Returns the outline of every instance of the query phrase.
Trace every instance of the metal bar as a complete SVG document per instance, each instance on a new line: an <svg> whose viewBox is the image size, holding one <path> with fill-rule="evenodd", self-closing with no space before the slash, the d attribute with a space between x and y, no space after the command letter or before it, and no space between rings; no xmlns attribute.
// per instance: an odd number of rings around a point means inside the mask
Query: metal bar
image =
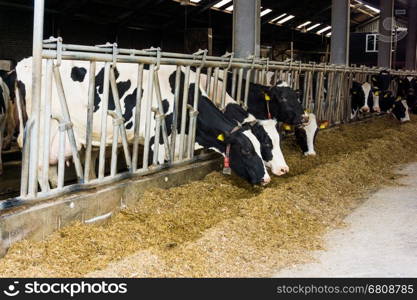
<svg viewBox="0 0 417 300"><path fill-rule="evenodd" d="M41 100L42 70L42 49L43 37L44 15L45 4L43 0L35 0L34 5L33 37L32 58L32 103L31 116L33 116L34 124L32 128L32 135L30 133L29 160L23 161L22 164L29 164L28 189L29 196L35 197L38 191L38 166L40 121Z"/></svg>
<svg viewBox="0 0 417 300"><path fill-rule="evenodd" d="M179 102L180 88L181 70L181 66L178 66L176 70L175 86L173 114L173 120L171 134L171 157L172 163L175 162L176 144L177 132L178 112Z"/></svg>
<svg viewBox="0 0 417 300"><path fill-rule="evenodd" d="M159 151L160 137L161 127L163 115L161 115L158 109L154 109L153 111L155 114L155 123L156 121L155 128L155 138L154 142L153 159L153 165L155 166L159 164L159 159L158 161L159 155Z"/></svg>
<svg viewBox="0 0 417 300"><path fill-rule="evenodd" d="M219 72L220 67L216 67L214 71L214 75L213 92L212 98L216 106L218 106L219 105L217 97L218 97L218 90Z"/></svg>
<svg viewBox="0 0 417 300"><path fill-rule="evenodd" d="M30 136L34 122L34 120L33 119L29 119L24 130L23 135L22 161L21 182L20 196L24 198L28 195L28 190L29 168L29 164L28 166L29 158ZM16 97L20 97L17 92ZM17 101L21 101L18 98Z"/></svg>
<svg viewBox="0 0 417 300"><path fill-rule="evenodd" d="M196 120L197 116L196 112L198 109L199 100L200 94L200 82L201 68L197 68L195 76L195 85L194 90L193 105L191 110L190 108L190 121L188 139L188 153L187 158L189 159L193 158L194 154L195 144L195 137L197 124Z"/></svg>
<svg viewBox="0 0 417 300"><path fill-rule="evenodd" d="M207 78L206 91L207 95L209 95L210 98L212 94L211 91L211 83L212 71L213 71L211 67L207 68Z"/></svg>
<svg viewBox="0 0 417 300"><path fill-rule="evenodd" d="M109 93L109 89L110 81L109 83L110 71L110 66L111 68L109 61L105 65L104 70L103 93L103 97L101 103L101 107L102 111L101 116L101 129L100 140L99 163L99 167L98 174L99 174L98 178L103 180L105 171L105 155L107 139L107 119L108 113Z"/></svg>
<svg viewBox="0 0 417 300"><path fill-rule="evenodd" d="M171 161L171 154L168 136L167 132L167 128L165 118L165 113L163 107L162 100L163 102L162 95L159 81L159 77L157 73L158 72L154 72L154 83L157 100L159 114L161 115L161 123L162 135L164 143L165 152L165 156L170 163Z"/></svg>
<svg viewBox="0 0 417 300"><path fill-rule="evenodd" d="M53 67L55 82L60 102L60 104L64 120L71 125L71 120L67 104L67 102L64 90L60 73L58 66L54 65ZM83 182L83 172L80 158L72 125L67 131L68 137L72 152L73 159L76 171L77 177L79 182Z"/></svg>
<svg viewBox="0 0 417 300"><path fill-rule="evenodd" d="M58 189L62 189L64 185L65 169L65 158L64 153L65 155L65 149L66 139L65 137L66 131L65 127L61 127L61 123L60 125L59 132L59 144L58 165L58 182L57 187Z"/></svg>
<svg viewBox="0 0 417 300"><path fill-rule="evenodd" d="M191 67L187 66L185 72L185 78L183 92L182 114L180 115L182 116L181 123L180 140L179 149L179 161L182 161L184 157L184 146L186 126L187 112L187 108L189 92L190 72L190 68Z"/></svg>
<svg viewBox="0 0 417 300"><path fill-rule="evenodd" d="M154 89L153 82L153 78L155 70L155 64L151 64L149 68L147 87L147 95L145 105L146 120L145 125L145 137L143 157L143 169L148 169L149 163L150 140L151 124L151 115L152 111L151 111L153 99L153 87Z"/></svg>
<svg viewBox="0 0 417 300"><path fill-rule="evenodd" d="M111 68L110 73L110 83L113 97L116 111L116 113L119 119L124 121L120 103L120 99L117 87L116 78L114 72L115 65L114 64ZM126 131L124 124L121 124L120 127L122 142L125 158L127 166L130 171L132 170L132 165L130 153L129 148Z"/></svg>
<svg viewBox="0 0 417 300"><path fill-rule="evenodd" d="M232 76L232 89L231 96L233 99L237 99L235 98L236 94L236 88L237 72L238 70L237 69L233 69ZM227 75L223 80L226 82L228 81Z"/></svg>
<svg viewBox="0 0 417 300"><path fill-rule="evenodd" d="M133 144L132 165L132 171L135 173L138 167L138 154L139 150L140 132L141 111L143 91L142 92L143 82L143 75L144 65L139 63L138 67L137 88L137 95L135 109L135 119L134 138Z"/></svg>
<svg viewBox="0 0 417 300"><path fill-rule="evenodd" d="M236 99L239 105L240 104L242 103L242 93L243 75L244 70L245 69L241 68L239 70L238 84L237 91L237 95Z"/></svg>
<svg viewBox="0 0 417 300"><path fill-rule="evenodd" d="M111 165L110 176L113 177L115 176L117 172L118 148L119 130L119 126L120 126L117 121L117 115L115 115L113 121L113 137L112 146L111 161Z"/></svg>
<svg viewBox="0 0 417 300"><path fill-rule="evenodd" d="M86 53L71 51L62 51L62 60L78 60L112 62L115 58L117 62L128 63L133 63L156 64L158 59L153 57L125 55L120 54L114 56L110 54L98 53ZM344 71L347 69L343 66L321 64L317 65L307 64L296 65L274 62L270 62L270 70L314 70L321 71L325 70L334 71ZM178 59L162 57L160 60L160 65L176 65L193 66L197 67L201 63L194 58L192 59ZM233 68L247 68L262 69L264 66L261 61L259 64L253 64L252 60L248 60L244 63L233 60L231 66ZM348 67L349 72L378 74L378 73L385 68L369 68L365 69ZM205 63L206 67L215 67L224 68L228 66L229 62L212 61L208 59ZM53 50L43 50L43 58L48 59L57 59L57 51ZM417 72L413 71L390 70L392 75L408 75L412 76L417 75Z"/></svg>
<svg viewBox="0 0 417 300"><path fill-rule="evenodd" d="M89 73L89 83L88 102L87 113L86 136L86 145L85 156L84 177L86 183L91 179L89 177L90 173L91 163L92 141L93 122L94 114L94 106L95 90L95 84L96 62L92 61L90 64Z"/></svg>
<svg viewBox="0 0 417 300"><path fill-rule="evenodd" d="M248 69L250 70L247 70L246 79L245 89L244 100L244 108L247 109L248 98L249 94L250 81L252 70Z"/></svg>
<svg viewBox="0 0 417 300"><path fill-rule="evenodd" d="M50 145L50 136L51 114L52 88L52 75L53 61L49 59L46 64L46 80L45 93L44 100L45 98L44 109L44 128L43 132L44 136L43 145L43 159L42 166L41 189L44 193L49 190L49 167Z"/></svg>

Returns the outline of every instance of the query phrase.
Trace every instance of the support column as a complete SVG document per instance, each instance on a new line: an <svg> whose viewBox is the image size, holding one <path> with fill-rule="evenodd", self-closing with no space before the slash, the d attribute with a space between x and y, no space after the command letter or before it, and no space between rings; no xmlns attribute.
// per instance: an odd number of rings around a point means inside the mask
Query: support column
<svg viewBox="0 0 417 300"><path fill-rule="evenodd" d="M332 0L332 25L331 48L330 63L332 64L345 65L349 64L349 48L350 26L350 7L349 0Z"/></svg>
<svg viewBox="0 0 417 300"><path fill-rule="evenodd" d="M378 66L384 68L392 68L392 48L393 36L392 34L394 17L393 19L394 7L394 0L380 0L380 11L379 31L378 54Z"/></svg>
<svg viewBox="0 0 417 300"><path fill-rule="evenodd" d="M28 192L29 196L36 196L38 188L38 168L39 136L41 101L41 85L42 63L43 34L45 1L43 0L35 0L34 5L33 52L32 67L32 106L30 119L34 119L34 124L31 131L29 152L29 162L27 161L22 162L22 164L29 164Z"/></svg>
<svg viewBox="0 0 417 300"><path fill-rule="evenodd" d="M417 41L417 2L413 0L408 0L408 31L407 35L406 56L406 69L411 70L416 70L416 63Z"/></svg>
<svg viewBox="0 0 417 300"><path fill-rule="evenodd" d="M260 30L261 26L260 21L260 0L233 0L234 7L233 12L233 50L235 54L235 57L241 58L245 58L251 55L260 56Z"/></svg>

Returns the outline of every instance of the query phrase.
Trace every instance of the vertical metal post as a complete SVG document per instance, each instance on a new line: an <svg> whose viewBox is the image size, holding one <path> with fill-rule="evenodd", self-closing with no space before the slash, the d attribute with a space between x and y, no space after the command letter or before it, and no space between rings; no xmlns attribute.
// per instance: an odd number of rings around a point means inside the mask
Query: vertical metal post
<svg viewBox="0 0 417 300"><path fill-rule="evenodd" d="M85 165L84 174L85 182L88 182L90 178L89 179L91 164L92 138L93 122L94 105L95 91L95 82L96 64L95 60L90 63L89 74L89 88L88 97L87 120L86 133L86 142Z"/></svg>
<svg viewBox="0 0 417 300"><path fill-rule="evenodd" d="M190 71L190 66L187 66L185 72L185 77L183 93L182 113L181 114L182 117L181 122L180 140L179 149L179 161L182 161L184 157L185 151L185 134L186 130L187 108L189 93Z"/></svg>
<svg viewBox="0 0 417 300"><path fill-rule="evenodd" d="M331 48L330 64L348 65L349 61L349 47L350 25L350 0L332 0L332 25Z"/></svg>
<svg viewBox="0 0 417 300"><path fill-rule="evenodd" d="M392 68L392 48L393 36L392 34L394 18L393 16L394 10L394 0L380 0L380 7L381 11L380 14L379 31L378 54L378 66L382 68Z"/></svg>
<svg viewBox="0 0 417 300"><path fill-rule="evenodd" d="M176 72L175 83L175 89L174 100L172 128L171 139L171 159L173 163L175 160L177 131L178 121L178 115L180 88L181 70L181 66L177 66Z"/></svg>
<svg viewBox="0 0 417 300"><path fill-rule="evenodd" d="M29 179L28 192L29 196L36 196L38 188L38 172L39 139L41 96L42 52L43 44L44 9L44 0L35 0L34 7L33 51L32 54L33 58L32 63L32 101L31 118L35 121L30 135L29 157L29 161L26 160L22 162L22 165L29 164L29 172L28 181Z"/></svg>
<svg viewBox="0 0 417 300"><path fill-rule="evenodd" d="M109 96L110 78L109 80L110 74L110 62L105 63L103 89L103 96L101 108L102 109L101 120L100 148L99 155L99 174L98 178L103 180L105 171L105 157L107 130L108 108Z"/></svg>
<svg viewBox="0 0 417 300"><path fill-rule="evenodd" d="M153 87L154 89L153 82L154 82L153 77L154 79L155 66L154 64L150 65L147 81L148 79L147 86L147 95L145 105L146 120L145 121L145 137L143 157L143 169L148 169L149 163L150 142L151 122L152 113L151 108L152 110L153 94Z"/></svg>
<svg viewBox="0 0 417 300"><path fill-rule="evenodd" d="M260 0L254 0L250 1L246 0L234 0L233 19L233 51L238 58L245 58L252 55L259 58L260 52Z"/></svg>
<svg viewBox="0 0 417 300"><path fill-rule="evenodd" d="M138 153L139 149L140 131L141 111L143 91L142 92L143 82L143 74L144 66L145 65L141 64L138 66L137 89L137 95L135 109L135 116L134 141L133 145L132 164L132 170L134 173L137 169L138 165Z"/></svg>
<svg viewBox="0 0 417 300"><path fill-rule="evenodd" d="M48 59L46 66L46 81L44 101L44 126L43 135L44 133L43 140L44 144L43 145L43 156L42 169L41 188L44 193L45 192L49 191L49 176L48 178L49 170L49 166L50 144L50 135L51 113L52 86L52 82L53 74L52 76L53 66L53 60Z"/></svg>

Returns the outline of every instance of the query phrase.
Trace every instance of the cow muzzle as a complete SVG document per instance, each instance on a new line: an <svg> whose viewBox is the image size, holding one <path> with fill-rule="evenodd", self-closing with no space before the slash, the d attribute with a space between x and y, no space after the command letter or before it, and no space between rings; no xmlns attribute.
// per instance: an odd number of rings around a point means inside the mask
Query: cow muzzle
<svg viewBox="0 0 417 300"><path fill-rule="evenodd" d="M277 176L281 176L287 174L290 170L291 169L287 166L277 166L279 167L271 168L272 174L276 175Z"/></svg>
<svg viewBox="0 0 417 300"><path fill-rule="evenodd" d="M262 178L261 186L265 186L271 182L271 177L267 175L265 176L264 176L263 180Z"/></svg>

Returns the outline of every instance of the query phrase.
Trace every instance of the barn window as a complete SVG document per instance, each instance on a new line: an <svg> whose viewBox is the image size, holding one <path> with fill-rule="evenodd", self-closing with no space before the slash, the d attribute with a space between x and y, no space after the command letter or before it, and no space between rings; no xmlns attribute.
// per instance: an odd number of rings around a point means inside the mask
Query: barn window
<svg viewBox="0 0 417 300"><path fill-rule="evenodd" d="M377 49L378 43L378 35L376 34L367 34L366 37L366 51L367 53L372 52L378 52L378 47Z"/></svg>

